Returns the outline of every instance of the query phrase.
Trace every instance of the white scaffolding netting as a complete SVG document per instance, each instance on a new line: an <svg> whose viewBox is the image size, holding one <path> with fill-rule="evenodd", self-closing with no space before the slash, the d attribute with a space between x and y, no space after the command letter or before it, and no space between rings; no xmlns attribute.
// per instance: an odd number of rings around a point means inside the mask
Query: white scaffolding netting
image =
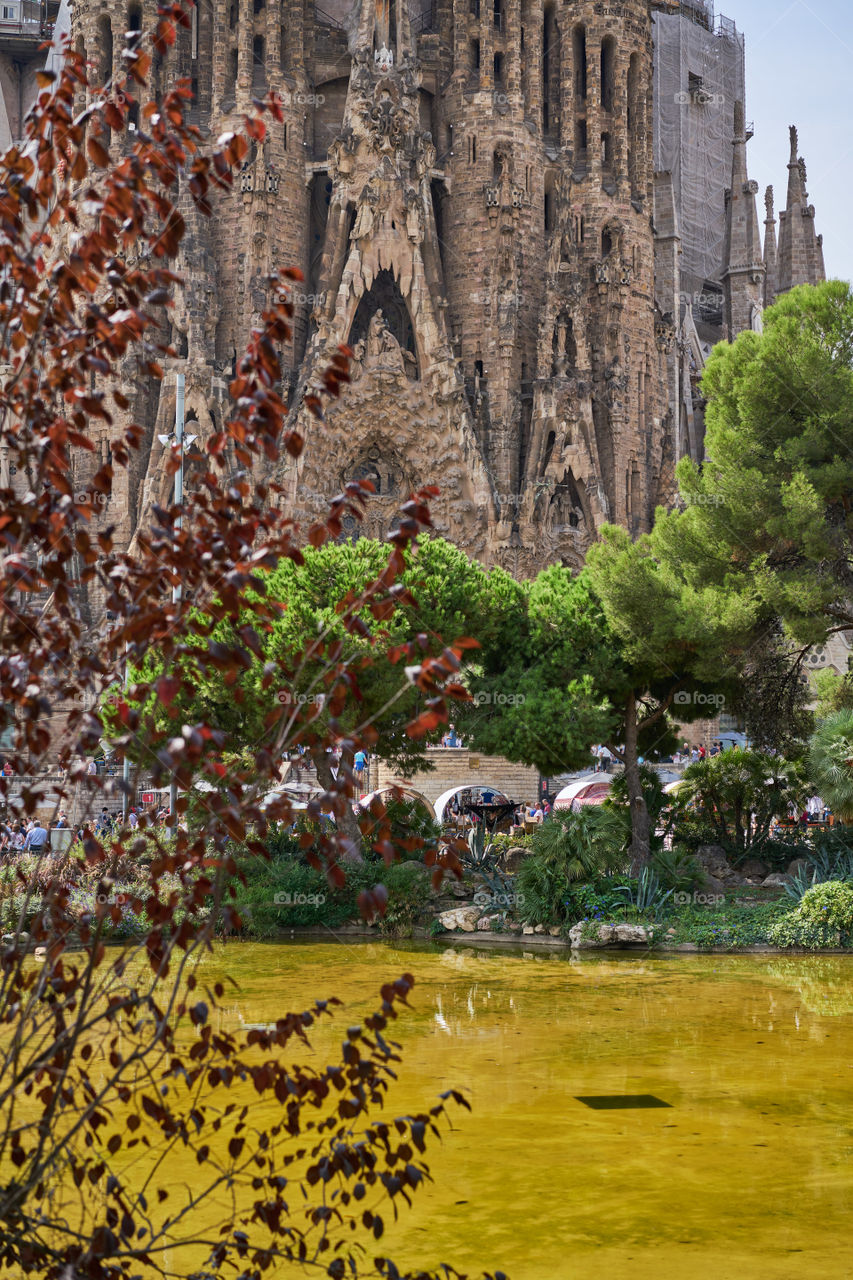
<svg viewBox="0 0 853 1280"><path fill-rule="evenodd" d="M735 102L745 103L744 39L733 23L721 16L715 25L713 4L698 0L682 0L680 13L654 15L654 161L656 170L671 172L682 244L682 290L699 295L705 281L719 281L722 273L726 223L725 192L731 183L733 126Z"/></svg>

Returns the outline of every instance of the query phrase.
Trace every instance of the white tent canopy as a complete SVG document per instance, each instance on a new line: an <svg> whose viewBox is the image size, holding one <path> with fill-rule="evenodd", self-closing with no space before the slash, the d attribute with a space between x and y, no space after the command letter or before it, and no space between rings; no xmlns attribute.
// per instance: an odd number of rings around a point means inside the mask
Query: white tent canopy
<svg viewBox="0 0 853 1280"><path fill-rule="evenodd" d="M464 792L480 793L475 798L475 803L483 803L482 797L484 793L490 796L490 800L484 803L510 804L514 803L500 788L484 783L468 783L451 788L440 795L434 805L436 818L441 823L444 819L445 810L453 798Z"/></svg>
<svg viewBox="0 0 853 1280"><path fill-rule="evenodd" d="M423 806L432 818L436 817L435 809L429 800L422 794L416 790L399 785L395 788L388 786L373 791L361 797L358 802L358 808L368 808L373 800L377 798L382 799L387 796L395 789L402 793L402 799L412 801Z"/></svg>
<svg viewBox="0 0 853 1280"><path fill-rule="evenodd" d="M611 777L600 774L590 774L576 780L562 789L557 795L554 801L553 809L565 809L574 810L583 805L601 803L608 794L612 781Z"/></svg>

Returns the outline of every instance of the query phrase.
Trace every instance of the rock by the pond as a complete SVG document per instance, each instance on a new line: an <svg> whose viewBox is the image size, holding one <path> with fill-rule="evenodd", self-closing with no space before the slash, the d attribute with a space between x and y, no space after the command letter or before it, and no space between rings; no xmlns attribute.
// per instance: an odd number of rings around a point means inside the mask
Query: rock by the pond
<svg viewBox="0 0 853 1280"><path fill-rule="evenodd" d="M480 917L480 907L468 905L459 907L442 913L437 917L442 927L448 930L454 930L459 929L466 932L472 932L476 930L478 921Z"/></svg>
<svg viewBox="0 0 853 1280"><path fill-rule="evenodd" d="M719 892L715 885L736 883L742 883L744 878L728 861L725 851L720 845L701 845L696 853L696 858L705 873L705 882L701 888L706 892Z"/></svg>
<svg viewBox="0 0 853 1280"><path fill-rule="evenodd" d="M789 882L789 878L787 874L774 873L766 877L762 882L762 888L784 888Z"/></svg>
<svg viewBox="0 0 853 1280"><path fill-rule="evenodd" d="M740 868L741 873L747 878L763 880L771 873L771 865L758 859L746 859Z"/></svg>
<svg viewBox="0 0 853 1280"><path fill-rule="evenodd" d="M598 949L610 946L637 944L646 944L649 940L647 931L643 925L619 924L600 924L592 936L583 937L584 925L582 921L571 928L569 936L572 949Z"/></svg>
<svg viewBox="0 0 853 1280"><path fill-rule="evenodd" d="M501 920L500 914L493 914L488 916L482 916L477 922L477 930L482 931L490 931L495 923Z"/></svg>
<svg viewBox="0 0 853 1280"><path fill-rule="evenodd" d="M518 870L521 864L528 855L528 850L523 847L517 846L509 849L506 853L504 859L504 867L508 874L515 874Z"/></svg>
<svg viewBox="0 0 853 1280"><path fill-rule="evenodd" d="M805 858L798 858L791 861L787 868L786 874L791 877L795 877L799 875L801 871L808 873L814 865Z"/></svg>
<svg viewBox="0 0 853 1280"><path fill-rule="evenodd" d="M534 927L530 925L524 925L522 928L522 935L530 935L534 934Z"/></svg>
<svg viewBox="0 0 853 1280"><path fill-rule="evenodd" d="M548 932L551 937L556 937L560 936L561 932L560 926L554 926L549 928Z"/></svg>
<svg viewBox="0 0 853 1280"><path fill-rule="evenodd" d="M534 928L534 934L544 934L545 930L545 926L541 924L537 924Z"/></svg>

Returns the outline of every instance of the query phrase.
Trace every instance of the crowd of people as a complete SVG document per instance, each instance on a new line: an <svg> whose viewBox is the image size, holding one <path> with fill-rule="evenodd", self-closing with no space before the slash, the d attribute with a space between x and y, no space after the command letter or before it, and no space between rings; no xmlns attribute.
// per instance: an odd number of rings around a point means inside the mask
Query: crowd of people
<svg viewBox="0 0 853 1280"><path fill-rule="evenodd" d="M153 807L146 813L135 805L130 807L125 818L121 811L110 811L105 805L95 819L78 824L73 829L65 810L60 810L57 817L47 822L37 818L27 822L15 821L0 824L0 856L27 851L38 852L63 848L69 842L67 837L59 840L52 839L52 832L73 831L73 839L82 839L87 828L100 840L117 833L125 824L131 831L140 828L140 819L145 818L145 825L169 826L170 811L166 808L157 809Z"/></svg>

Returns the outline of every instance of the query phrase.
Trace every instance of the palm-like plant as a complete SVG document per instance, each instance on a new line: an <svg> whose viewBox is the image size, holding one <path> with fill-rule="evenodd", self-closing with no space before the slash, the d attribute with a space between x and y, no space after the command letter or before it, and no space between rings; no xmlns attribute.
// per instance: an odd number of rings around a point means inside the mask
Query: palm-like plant
<svg viewBox="0 0 853 1280"><path fill-rule="evenodd" d="M843 709L827 717L818 727L810 740L809 763L810 774L821 796L834 814L846 821L853 821L853 709Z"/></svg>
<svg viewBox="0 0 853 1280"><path fill-rule="evenodd" d="M678 805L685 811L691 811L713 830L719 843L734 860L740 860L750 852L759 853L762 845L769 839L774 819L785 814L790 801L801 802L804 793L802 781L794 765L769 755L752 751L728 751L713 758L691 764L684 772L682 786L678 793Z"/></svg>
<svg viewBox="0 0 853 1280"><path fill-rule="evenodd" d="M629 860L626 850L626 828L618 813L609 808L585 807L579 813L557 812L535 832L531 840L531 852L522 864L516 878L516 889L523 898L525 918L534 923L561 923L567 919L568 892L570 884L594 880L603 875L624 870Z"/></svg>

